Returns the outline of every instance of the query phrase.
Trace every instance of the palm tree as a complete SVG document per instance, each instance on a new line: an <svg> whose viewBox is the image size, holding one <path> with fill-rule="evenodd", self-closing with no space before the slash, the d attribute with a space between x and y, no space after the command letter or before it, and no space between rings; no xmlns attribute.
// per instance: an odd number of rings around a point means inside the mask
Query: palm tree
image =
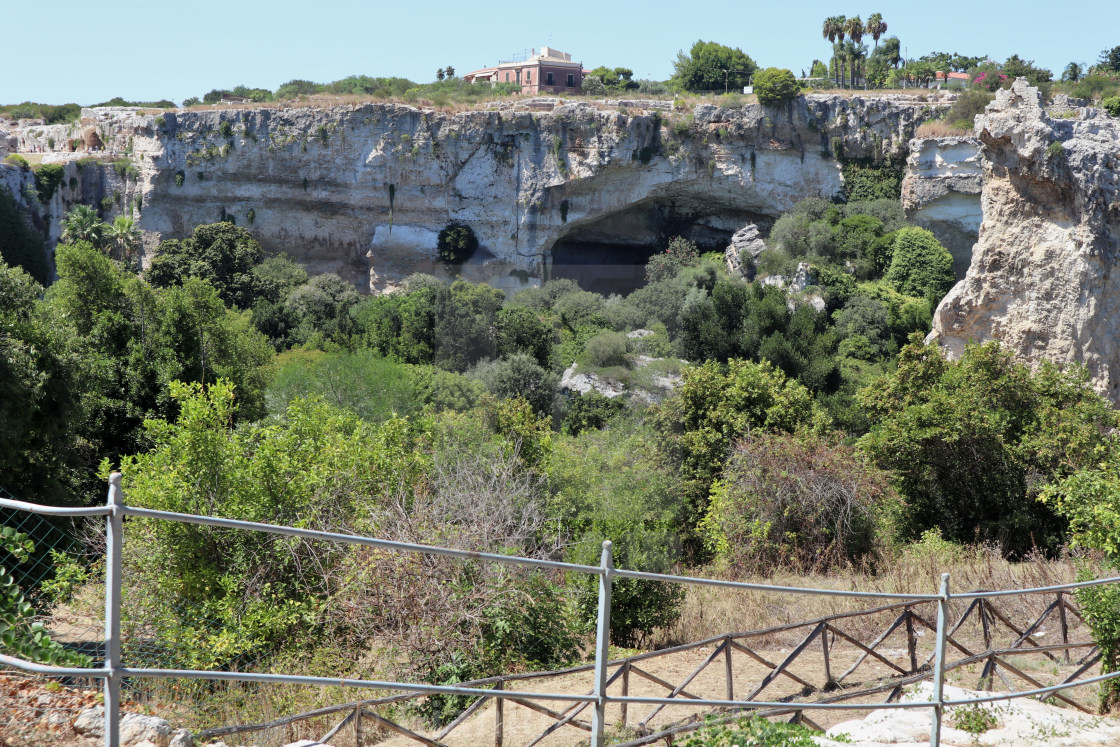
<svg viewBox="0 0 1120 747"><path fill-rule="evenodd" d="M877 48L879 39L887 30L887 24L884 22L880 13L876 12L871 15L868 20L865 29L866 32L874 38L875 46Z"/></svg>
<svg viewBox="0 0 1120 747"><path fill-rule="evenodd" d="M851 45L847 50L852 63L851 68L851 88L856 88L857 70L857 53L861 45L861 41L864 30L864 25L860 16L855 16L845 21L845 30L851 41Z"/></svg>
<svg viewBox="0 0 1120 747"><path fill-rule="evenodd" d="M133 253L140 246L141 238L140 232L133 219L123 215L116 217L111 225L107 226L106 243L116 255L126 263L131 263Z"/></svg>
<svg viewBox="0 0 1120 747"><path fill-rule="evenodd" d="M96 212L91 206L80 204L70 210L61 220L62 233L60 237L63 243L72 244L83 240L95 246L101 246L102 233L106 226L98 217Z"/></svg>
<svg viewBox="0 0 1120 747"><path fill-rule="evenodd" d="M1061 80L1071 82L1078 82L1082 76L1084 71L1083 66L1075 62L1070 62L1062 73Z"/></svg>
<svg viewBox="0 0 1120 747"><path fill-rule="evenodd" d="M836 63L837 77L837 87L840 87L840 79L843 73L840 58L836 56L837 47L835 43L838 37L843 42L845 20L844 16L832 16L825 19L822 28L822 36L830 42L834 44L834 59Z"/></svg>

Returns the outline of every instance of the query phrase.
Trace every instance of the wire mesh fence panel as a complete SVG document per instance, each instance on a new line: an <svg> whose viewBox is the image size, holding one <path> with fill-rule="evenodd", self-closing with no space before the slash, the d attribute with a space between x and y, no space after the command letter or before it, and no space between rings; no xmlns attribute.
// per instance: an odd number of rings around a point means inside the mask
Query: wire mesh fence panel
<svg viewBox="0 0 1120 747"><path fill-rule="evenodd" d="M27 552L18 556L0 549L0 563L17 588L23 611L17 609L18 625L34 645L42 642L41 635L79 657L72 664L97 666L102 661L104 640L104 568L98 561L102 547L96 541L97 524L87 519L45 516L0 506L0 527L11 530ZM50 678L30 676L0 665L0 736L14 736L31 732L49 732L73 721L81 710L99 702L100 681L92 678ZM18 500L9 492L0 486L0 498Z"/></svg>

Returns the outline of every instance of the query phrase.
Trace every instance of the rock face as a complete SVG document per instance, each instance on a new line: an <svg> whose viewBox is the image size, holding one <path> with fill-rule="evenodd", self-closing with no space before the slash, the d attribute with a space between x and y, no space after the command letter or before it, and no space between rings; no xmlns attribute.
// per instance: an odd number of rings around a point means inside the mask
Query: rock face
<svg viewBox="0 0 1120 747"><path fill-rule="evenodd" d="M722 249L733 232L750 220L774 218L803 198L834 196L843 184L835 153L859 159L902 154L919 123L935 115L938 107L910 97L846 98L822 95L803 97L783 108L699 106L690 113L637 110L644 102L553 105L552 111L474 111L452 114L391 104L309 108L276 107L146 113L133 109L86 109L69 137L93 129L109 153L127 153L139 170L126 195L118 186L100 189L140 203L139 222L149 252L161 238L186 236L197 225L227 218L251 229L267 250L288 252L312 273L336 272L365 288L386 289L414 271L442 273L435 250L438 231L454 220L472 226L482 247L461 274L509 288L532 284L570 268L635 265L627 250L640 253L680 232L709 249ZM41 144L46 134L18 134ZM53 157L76 159L83 153L55 153Z"/></svg>
<svg viewBox="0 0 1120 747"><path fill-rule="evenodd" d="M1085 363L1099 392L1120 405L1120 348L1116 332L1120 312L1120 186L1120 122L1095 109L1078 109L1075 117L1051 119L1042 108L1038 91L1021 79L1001 93L976 122L976 135L983 145L983 222L968 274L950 292L936 309L931 337L957 355L968 341L996 340L1033 365L1044 359L1060 364Z"/></svg>
<svg viewBox="0 0 1120 747"><path fill-rule="evenodd" d="M734 233L731 239L731 243L726 247L724 255L729 271L733 276L744 277L749 276L747 270L767 248L758 226L751 222Z"/></svg>
<svg viewBox="0 0 1120 747"><path fill-rule="evenodd" d="M910 151L902 187L902 203L909 219L932 232L954 257L954 269L958 279L963 278L970 264L973 246L977 239L982 216L980 202L983 172L980 153L981 141L972 137L948 137L929 139L913 139L909 145Z"/></svg>

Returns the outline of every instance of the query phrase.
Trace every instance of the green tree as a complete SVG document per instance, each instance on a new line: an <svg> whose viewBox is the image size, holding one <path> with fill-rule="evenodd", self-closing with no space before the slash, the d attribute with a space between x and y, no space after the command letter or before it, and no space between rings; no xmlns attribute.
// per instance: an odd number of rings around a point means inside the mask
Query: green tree
<svg viewBox="0 0 1120 747"><path fill-rule="evenodd" d="M860 400L875 424L858 444L880 468L894 471L906 508L896 517L902 540L914 540L926 529L940 528L944 537L956 542L997 542L1006 553L1017 554L1036 546L1053 550L1064 540L1064 524L1051 509L1035 500L1043 486L1093 462L1097 448L1118 419L1110 406L1091 388L1086 370L1077 367L1063 372L1045 361L1035 374L995 343L968 346L959 360L949 360L935 344L925 345L917 334L900 353L897 372L860 392Z"/></svg>
<svg viewBox="0 0 1120 747"><path fill-rule="evenodd" d="M1114 435L1099 446L1095 459L1060 482L1049 485L1040 498L1068 520L1073 546L1094 550L1102 554L1111 576L1120 567L1120 445ZM1120 671L1120 588L1113 584L1079 589L1076 593L1079 603L1102 655L1101 674ZM1101 682L1100 705L1102 712L1111 711L1120 701L1120 687L1115 680ZM1084 566L1079 574L1079 580L1091 580L1095 575L1090 567Z"/></svg>
<svg viewBox="0 0 1120 747"><path fill-rule="evenodd" d="M1061 78L1061 82L1078 82L1081 78L1084 72L1084 66L1076 62L1070 62L1063 71Z"/></svg>
<svg viewBox="0 0 1120 747"><path fill-rule="evenodd" d="M86 417L83 407L82 388L97 386L92 376L85 380L86 371L64 326L43 308L38 299L43 290L25 271L0 263L0 356L0 484L25 499L53 504L74 503L80 497L68 493L75 485L74 475L83 465L83 453L75 448L78 434L82 433Z"/></svg>
<svg viewBox="0 0 1120 747"><path fill-rule="evenodd" d="M263 251L254 237L246 229L224 222L197 226L190 238L166 240L159 245L144 277L157 288L183 284L188 277L196 277L205 280L215 288L224 302L242 309L251 309L262 294L261 281L253 271L263 258Z"/></svg>
<svg viewBox="0 0 1120 747"><path fill-rule="evenodd" d="M767 106L778 106L793 100L800 92L799 86L791 71L772 67L759 71L754 77L754 91L760 103Z"/></svg>
<svg viewBox="0 0 1120 747"><path fill-rule="evenodd" d="M107 226L104 233L104 241L114 255L127 264L131 264L134 254L141 244L141 234L133 219L122 215L115 218L112 224Z"/></svg>
<svg viewBox="0 0 1120 747"><path fill-rule="evenodd" d="M718 43L699 40L691 47L688 56L681 51L674 62L674 73L671 80L673 85L680 90L690 91L739 90L746 85L757 68L756 63L739 48L732 48Z"/></svg>
<svg viewBox="0 0 1120 747"><path fill-rule="evenodd" d="M951 289L955 282L951 255L927 229L909 227L898 230L892 249L891 264L886 276L886 281L902 294L921 298L928 297L938 301Z"/></svg>
<svg viewBox="0 0 1120 747"><path fill-rule="evenodd" d="M859 15L846 19L845 28L851 43L846 48L847 56L851 63L851 76L850 87L854 89L857 83L858 61L865 56L865 49L860 43L865 30L862 20Z"/></svg>
<svg viewBox="0 0 1120 747"><path fill-rule="evenodd" d="M841 15L826 18L822 26L822 37L832 43L834 51L833 60L835 66L837 87L841 87L841 81L843 77L843 59L841 54L842 44L847 33L846 22L846 17Z"/></svg>
<svg viewBox="0 0 1120 747"><path fill-rule="evenodd" d="M865 29L866 33L872 36L877 51L880 37L888 31L888 25L883 19L881 13L876 12L869 16Z"/></svg>
<svg viewBox="0 0 1120 747"><path fill-rule="evenodd" d="M1120 46L1116 46L1112 48L1103 50L1100 55L1098 64L1114 72L1120 72Z"/></svg>
<svg viewBox="0 0 1120 747"><path fill-rule="evenodd" d="M63 243L74 244L78 242L87 242L95 246L100 246L106 225L98 218L97 213L91 206L80 204L73 207L61 220L62 233L60 238Z"/></svg>
<svg viewBox="0 0 1120 747"><path fill-rule="evenodd" d="M679 527L685 519L685 508L679 499L679 479L661 463L653 434L644 426L625 424L584 432L579 438L564 436L556 438L548 472L552 493L549 504L549 516L562 534L573 540L566 557L573 562L596 564L603 540L612 540L616 566L650 572L669 572L681 558L682 548ZM611 636L618 646L640 646L655 628L670 625L680 616L683 589L676 585L629 579L616 579L612 587ZM594 620L598 585L594 577L579 577L577 603L586 621Z"/></svg>
<svg viewBox="0 0 1120 747"><path fill-rule="evenodd" d="M752 429L791 431L811 424L819 417L813 405L809 392L767 362L757 363L741 360L732 360L725 366L712 360L685 370L682 383L675 395L653 409L652 420L659 434L661 447L669 458L680 466L683 494L688 498L692 513L690 518L692 526L700 519L707 504L707 497L712 484L721 475L731 444Z"/></svg>
<svg viewBox="0 0 1120 747"><path fill-rule="evenodd" d="M46 251L42 237L34 231L21 214L11 193L5 188L0 187L0 262L23 269L38 283L45 284L49 282L51 274Z"/></svg>

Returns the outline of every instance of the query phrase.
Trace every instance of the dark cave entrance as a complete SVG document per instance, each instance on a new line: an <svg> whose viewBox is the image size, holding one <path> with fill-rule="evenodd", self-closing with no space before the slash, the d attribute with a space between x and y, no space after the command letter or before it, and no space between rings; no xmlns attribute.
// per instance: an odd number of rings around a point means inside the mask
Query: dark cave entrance
<svg viewBox="0 0 1120 747"><path fill-rule="evenodd" d="M583 289L604 295L617 294L626 295L646 285L645 266L651 256L664 250L673 236L681 236L696 243L700 252L723 252L735 231L752 221L768 228L773 219L718 205L688 205L651 201L637 204L577 226L557 241L550 250L551 265L546 279L570 278Z"/></svg>

